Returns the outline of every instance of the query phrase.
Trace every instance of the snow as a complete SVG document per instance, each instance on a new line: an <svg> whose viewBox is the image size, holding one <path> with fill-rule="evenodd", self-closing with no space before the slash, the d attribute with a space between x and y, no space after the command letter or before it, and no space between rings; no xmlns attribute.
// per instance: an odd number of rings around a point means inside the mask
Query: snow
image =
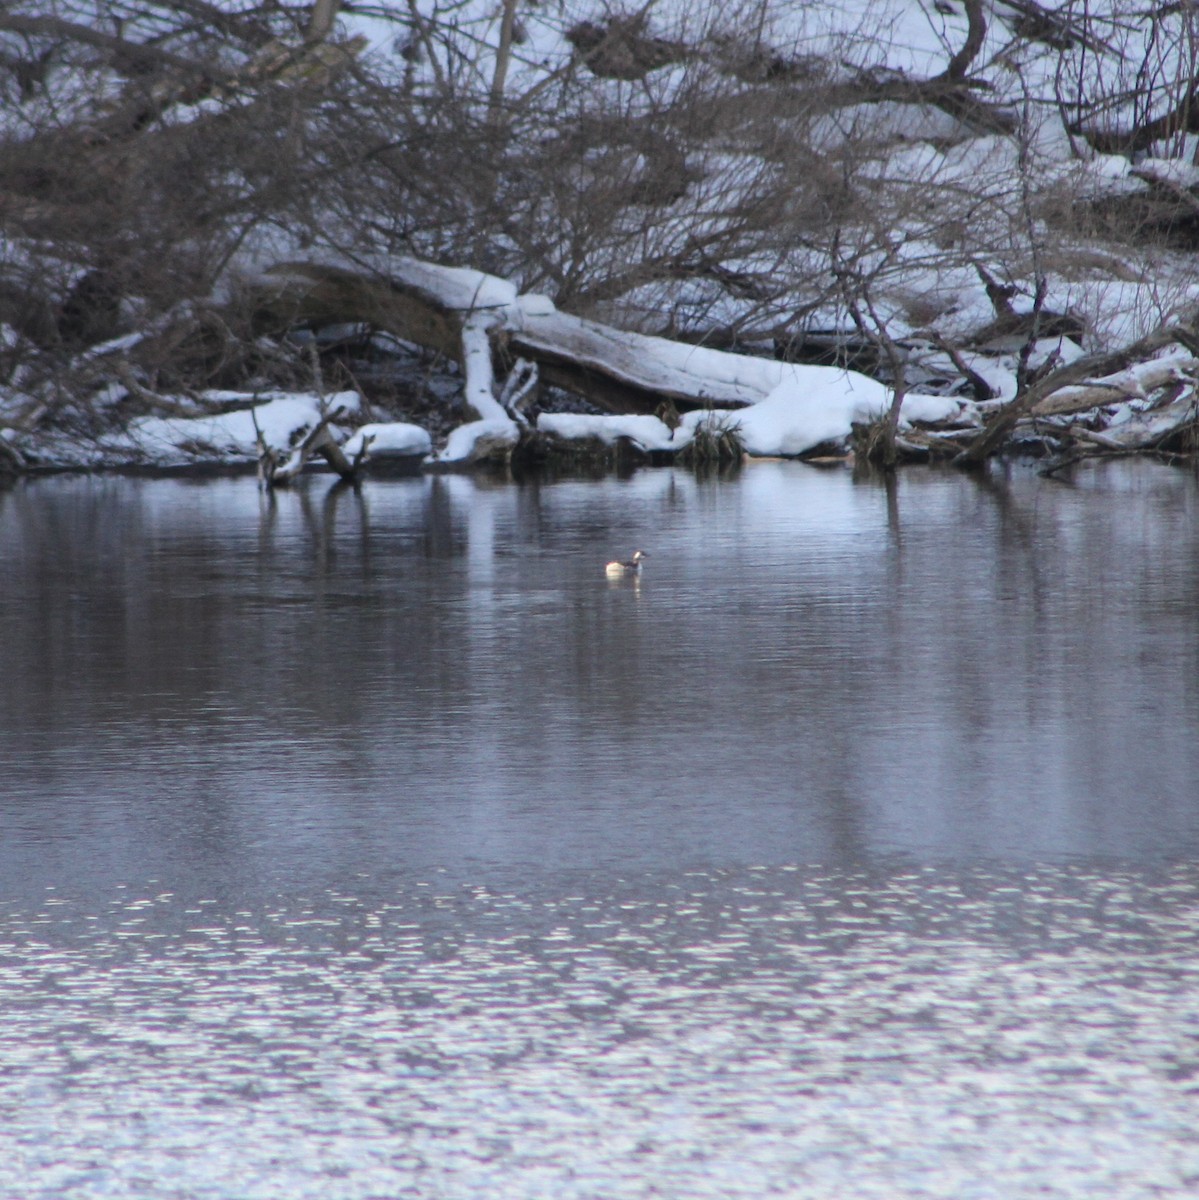
<svg viewBox="0 0 1199 1200"><path fill-rule="evenodd" d="M776 360L729 353L633 332L621 331L556 311L541 315L525 312L519 332L521 342L548 350L569 346L574 362L606 363L608 369L623 381L668 395L694 395L716 402L751 403L765 397L782 379L789 367Z"/></svg>
<svg viewBox="0 0 1199 1200"><path fill-rule="evenodd" d="M371 423L359 428L342 446L343 453L352 460L361 450L363 442L367 438L371 439L368 453L370 458L389 458L415 455L426 456L432 452L432 443L429 433L423 428L414 424L399 422Z"/></svg>
<svg viewBox="0 0 1199 1200"><path fill-rule="evenodd" d="M446 307L466 312L481 310L503 310L516 303L518 295L517 287L508 280L469 268L447 267L409 257L392 259L391 271L399 281L434 295Z"/></svg>
<svg viewBox="0 0 1199 1200"><path fill-rule="evenodd" d="M782 382L763 402L733 414L721 414L728 423L736 426L750 456L781 457L799 455L825 443L841 443L851 435L853 424L874 420L887 413L892 399L888 388L864 376L821 367L796 367L795 376ZM958 417L966 406L958 398L915 395L906 396L901 409L901 424L917 421L933 422Z"/></svg>
<svg viewBox="0 0 1199 1200"><path fill-rule="evenodd" d="M463 351L464 387L464 402L482 421L501 421L507 419L507 415L495 395L489 331L497 319L488 313L470 315L464 322L461 338Z"/></svg>
<svg viewBox="0 0 1199 1200"><path fill-rule="evenodd" d="M845 443L855 423L875 419L889 409L891 392L881 384L861 374L832 368L743 359L715 351L702 351L703 360L718 366L719 357L764 364L763 379L773 375L778 381L759 401L737 410L698 410L686 414L680 428L673 432L656 415L543 414L538 421L539 429L567 440L597 438L609 445L624 437L648 451L677 451L688 444L703 424L739 429L749 455L777 457L799 455L825 442ZM166 465L203 456L252 461L258 457L258 430L268 445L277 450L290 449L321 417L321 398L309 393L277 394L257 405L223 414L190 418L142 417L131 423L125 437L143 458ZM515 444L520 430L493 399L493 415L455 428L441 453L433 456L431 438L423 427L401 422L365 424L344 443L343 450L351 459L359 452L365 438L371 437L370 457L424 456L443 464L469 462L483 439L508 445ZM901 414L904 422L953 420L967 407L957 398L907 395ZM358 411L360 400L354 391L325 397L329 410ZM696 349L662 342L674 349L662 357L673 366L681 348L687 359ZM227 402L250 398L236 393L210 393L209 402Z"/></svg>
<svg viewBox="0 0 1199 1200"><path fill-rule="evenodd" d="M487 438L503 444L515 444L518 436L518 429L515 422L505 417L474 421L455 428L450 434L445 447L435 460L442 463L463 463L470 460L480 440Z"/></svg>
<svg viewBox="0 0 1199 1200"><path fill-rule="evenodd" d="M696 410L684 415L681 427L673 433L655 416L590 416L545 413L538 421L538 428L568 439L595 437L609 444L626 437L647 451L678 450L689 444L700 427L738 429L748 454L757 457L787 457L802 454L824 443L844 444L850 438L854 424L873 420L887 413L892 399L889 389L861 374L832 368L780 364L786 376L764 400L737 410ZM957 419L972 407L957 398L908 394L901 409L901 426L917 421L930 423Z"/></svg>
<svg viewBox="0 0 1199 1200"><path fill-rule="evenodd" d="M76 361L80 363L133 348L141 342L146 335L143 331L138 331L94 345L78 356Z"/></svg>
<svg viewBox="0 0 1199 1200"><path fill-rule="evenodd" d="M901 406L900 415L901 427L908 427L917 422L930 424L934 423L959 421L971 412L973 406L957 397L925 395L916 393L906 395Z"/></svg>
<svg viewBox="0 0 1199 1200"><path fill-rule="evenodd" d="M513 306L513 310L508 319L517 327L523 327L524 319L528 317L546 317L556 312L556 307L550 297L537 293L527 293L518 296Z"/></svg>
<svg viewBox="0 0 1199 1200"><path fill-rule="evenodd" d="M615 415L611 416L568 414L542 414L538 420L538 430L569 440L595 438L609 445L622 438L627 438L645 450L676 450L690 441L690 433L675 440L669 427L654 415Z"/></svg>
<svg viewBox="0 0 1199 1200"><path fill-rule="evenodd" d="M253 461L258 457L258 430L267 445L276 450L287 450L321 419L321 398L313 394L297 393L277 393L264 403L227 413L193 418L143 417L131 422L125 435L131 447L154 462L171 463L198 455ZM324 398L330 412L342 408L349 412L358 410L361 401L357 392L340 392Z"/></svg>

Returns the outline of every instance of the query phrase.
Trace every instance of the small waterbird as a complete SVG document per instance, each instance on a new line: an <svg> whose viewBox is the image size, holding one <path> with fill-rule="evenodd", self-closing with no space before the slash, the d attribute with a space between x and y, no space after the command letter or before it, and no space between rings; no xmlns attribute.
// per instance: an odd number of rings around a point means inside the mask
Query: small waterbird
<svg viewBox="0 0 1199 1200"><path fill-rule="evenodd" d="M649 556L643 551L639 549L633 553L632 559L626 562L618 561L612 561L607 564L605 570L606 574L610 579L629 575L639 575L642 569L641 560Z"/></svg>

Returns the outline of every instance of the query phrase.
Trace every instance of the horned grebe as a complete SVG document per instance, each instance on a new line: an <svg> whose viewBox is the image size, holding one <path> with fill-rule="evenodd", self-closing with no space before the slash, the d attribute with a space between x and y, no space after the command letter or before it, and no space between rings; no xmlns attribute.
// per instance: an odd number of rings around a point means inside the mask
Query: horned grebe
<svg viewBox="0 0 1199 1200"><path fill-rule="evenodd" d="M607 577L614 578L629 575L639 575L642 569L641 560L649 555L639 549L634 552L631 560L626 562L618 561L609 562L605 569Z"/></svg>

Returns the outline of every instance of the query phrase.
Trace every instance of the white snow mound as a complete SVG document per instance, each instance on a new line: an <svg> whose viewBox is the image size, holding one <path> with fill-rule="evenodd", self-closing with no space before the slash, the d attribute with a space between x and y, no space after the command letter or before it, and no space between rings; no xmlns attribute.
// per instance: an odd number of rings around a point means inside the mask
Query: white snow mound
<svg viewBox="0 0 1199 1200"><path fill-rule="evenodd" d="M421 427L410 423L391 422L367 424L361 427L343 444L342 451L351 460L360 452L364 439L371 438L369 456L373 458L403 457L411 455L428 455L433 448L429 433Z"/></svg>

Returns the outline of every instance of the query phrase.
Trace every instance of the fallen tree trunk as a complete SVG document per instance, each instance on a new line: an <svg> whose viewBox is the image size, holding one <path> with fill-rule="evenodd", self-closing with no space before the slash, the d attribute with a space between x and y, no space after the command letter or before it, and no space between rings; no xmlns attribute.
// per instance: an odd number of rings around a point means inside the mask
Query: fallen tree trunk
<svg viewBox="0 0 1199 1200"><path fill-rule="evenodd" d="M1136 363L1148 360L1159 351L1174 344L1193 349L1199 342L1199 334L1189 325L1179 324L1161 327L1119 351L1087 356L1057 369L1030 386L994 414L982 432L954 461L957 466L969 467L981 465L986 459L1000 450L1020 421L1034 413L1056 393L1071 385L1085 385L1090 381L1104 378L1125 370Z"/></svg>
<svg viewBox="0 0 1199 1200"><path fill-rule="evenodd" d="M0 479L15 476L24 472L27 467L23 456L18 449L10 444L4 437L0 436Z"/></svg>
<svg viewBox="0 0 1199 1200"><path fill-rule="evenodd" d="M1110 450L1135 452L1158 449L1199 424L1199 403L1193 393L1158 410L1133 416L1125 422L1102 431L1096 431L1073 426L1066 431L1070 437Z"/></svg>
<svg viewBox="0 0 1199 1200"><path fill-rule="evenodd" d="M406 342L452 357L471 375L481 378L477 356L479 321L484 319L496 357L519 357L536 365L542 381L569 391L611 413L652 413L666 399L683 409L740 407L763 399L782 379L787 366L775 360L734 355L651 336L623 331L558 311L546 297L522 296L507 282L478 272L404 260L387 279L320 264L287 263L266 272L247 286L256 326L276 332L301 326L361 323L385 331ZM467 402L480 417L487 416L477 394Z"/></svg>
<svg viewBox="0 0 1199 1200"><path fill-rule="evenodd" d="M458 355L462 331L462 314L443 302L434 292L409 281L371 277L347 269L317 264L288 263L270 269L246 285L246 294L256 326L274 334L296 328L353 323L369 325L426 348L454 357Z"/></svg>
<svg viewBox="0 0 1199 1200"><path fill-rule="evenodd" d="M540 313L522 314L521 326L506 331L507 340L521 356L537 363L544 379L575 392L612 411L652 413L666 399L683 408L709 407L724 408L740 407L763 399L783 378L783 366L774 360L734 355L651 336L622 331L551 309Z"/></svg>
<svg viewBox="0 0 1199 1200"><path fill-rule="evenodd" d="M1193 386L1199 367L1199 361L1189 353L1183 352L1131 366L1123 371L1076 385L1064 386L1034 405L1031 412L1034 417L1075 414L1130 399L1147 400L1154 392L1172 385Z"/></svg>

